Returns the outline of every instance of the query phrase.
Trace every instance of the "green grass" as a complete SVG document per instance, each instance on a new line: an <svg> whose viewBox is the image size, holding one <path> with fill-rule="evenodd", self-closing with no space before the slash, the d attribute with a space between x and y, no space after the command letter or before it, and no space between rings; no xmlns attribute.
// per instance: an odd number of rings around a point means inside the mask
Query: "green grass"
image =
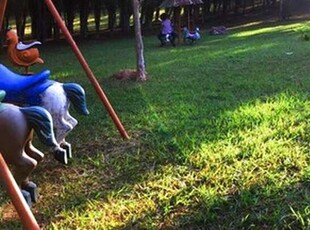
<svg viewBox="0 0 310 230"><path fill-rule="evenodd" d="M144 83L112 80L109 76L121 69L135 68L134 38L109 41L91 41L80 44L80 48L118 114L131 139L123 140L114 125L67 44L56 45L46 44L40 50L45 66L36 66L32 69L37 72L43 68L51 69L53 78L62 82L77 81L86 89L91 116L83 118L72 111L73 115L79 120L79 124L68 137L74 148L74 157L68 166L59 165L49 153L34 172L32 178L38 185L41 197L33 209L35 216L44 229L264 229L310 229L310 169L309 160L310 125L308 121L310 114L310 67L309 63L310 43L301 39L301 32L310 33L310 23L292 21L286 24L273 22L233 28L227 36L208 36L204 30L202 40L192 46L185 46L160 48L155 36L145 37L145 56L149 80ZM6 192L1 192L0 205L0 229L20 229L19 218L8 215L9 201ZM1 62L8 65L6 55L2 53Z"/></svg>

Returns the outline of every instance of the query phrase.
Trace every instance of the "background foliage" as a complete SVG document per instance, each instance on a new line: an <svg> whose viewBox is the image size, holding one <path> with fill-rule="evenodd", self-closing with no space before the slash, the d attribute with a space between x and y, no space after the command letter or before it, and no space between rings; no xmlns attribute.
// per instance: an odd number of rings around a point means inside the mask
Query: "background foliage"
<svg viewBox="0 0 310 230"><path fill-rule="evenodd" d="M196 25L202 26L219 19L224 20L236 20L230 16L236 16L245 15L249 13L258 12L265 13L266 15L275 13L284 19L289 18L296 8L303 8L303 5L309 1L305 0L227 0L203 0L203 5L171 9L159 9L162 0L143 0L141 3L141 21L144 29L150 30L158 25L160 10L166 10L173 18L181 12L183 20L182 24L186 25L186 21L189 14ZM53 2L63 17L67 26L72 33L78 33L81 38L85 38L94 33L99 34L102 30L115 31L119 31L123 34L131 31L133 8L132 10L131 0L54 0ZM6 27L10 26L16 26L19 37L23 40L26 30L30 28L30 32L33 38L43 41L50 38L59 39L60 35L60 31L55 24L43 0L8 0L8 5ZM12 25L10 19L14 19L16 22Z"/></svg>

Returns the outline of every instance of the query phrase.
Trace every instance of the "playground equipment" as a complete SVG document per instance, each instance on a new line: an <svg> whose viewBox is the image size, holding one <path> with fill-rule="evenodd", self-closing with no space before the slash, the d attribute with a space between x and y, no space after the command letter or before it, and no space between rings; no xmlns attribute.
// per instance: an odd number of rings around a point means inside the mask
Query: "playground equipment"
<svg viewBox="0 0 310 230"><path fill-rule="evenodd" d="M27 44L20 42L19 41L18 37L15 31L11 30L9 30L6 34L7 41L8 45L8 57L11 63L16 66L25 68L25 74L29 74L28 70L30 66L31 66L37 63L42 64L45 62L39 57L40 55L38 49L33 46L39 45L42 43L38 41L37 41Z"/></svg>
<svg viewBox="0 0 310 230"><path fill-rule="evenodd" d="M83 115L88 115L89 113L87 109L84 89L79 84L73 83L61 83L48 79L50 75L50 71L46 70L34 75L25 76L14 73L3 65L0 64L0 89L4 90L7 92L4 98L4 102L16 104L24 106L41 106L47 110L51 115L53 119L53 123L55 128L56 140L61 147L66 150L66 155L59 151L54 151L56 159L62 163L67 164L67 159L72 157L71 144L65 141L65 138L68 134L78 123L78 121L70 115L69 111L70 101L76 110L76 111Z"/></svg>
<svg viewBox="0 0 310 230"><path fill-rule="evenodd" d="M183 42L186 43L186 42L190 44L192 44L201 38L200 31L198 27L195 28L193 32L190 32L187 27L184 27L183 30Z"/></svg>
<svg viewBox="0 0 310 230"><path fill-rule="evenodd" d="M127 133L120 120L109 101L92 71L89 66L83 55L76 44L59 13L56 8L52 1L53 0L44 0L44 1L53 17L56 23L61 30L66 39L71 47L71 48L79 62L86 74L105 107L108 113L111 117L118 130L123 138L129 139L129 135ZM0 31L2 28L5 11L7 6L7 0L0 0Z"/></svg>
<svg viewBox="0 0 310 230"><path fill-rule="evenodd" d="M175 22L177 30L177 34L180 35L181 33L181 29L183 26L181 22L181 12L182 8L187 8L187 28L191 31L193 27L191 21L191 16L192 6L196 5L203 4L203 1L201 0L164 0L160 5L159 7L162 8L173 8L175 13L176 13L175 18ZM178 37L178 42L180 45L180 37Z"/></svg>
<svg viewBox="0 0 310 230"><path fill-rule="evenodd" d="M66 39L69 43L75 55L100 98L106 109L108 113L111 117L118 130L123 138L128 139L130 138L123 126L109 101L88 64L77 46L65 24L53 3L52 0L44 0L48 8L55 20L57 24L63 33ZM38 225L30 210L25 206L25 202L21 199L21 195L17 192L16 186L4 161L0 153L0 172L2 172L0 176L7 188L7 190L19 215L27 230L34 230L39 229ZM0 32L2 29L3 21L7 4L7 0L0 0Z"/></svg>
<svg viewBox="0 0 310 230"><path fill-rule="evenodd" d="M32 202L37 202L37 189L35 184L29 180L29 176L36 166L43 158L44 154L34 147L32 144L33 129L41 142L47 146L55 148L59 151L66 152L60 148L54 136L52 118L47 110L39 106L23 107L19 107L14 105L1 102L5 96L5 91L0 91L0 124L1 129L0 136L0 152L7 163L15 166L15 179L18 185L22 190L23 194L26 199L28 204L31 206Z"/></svg>

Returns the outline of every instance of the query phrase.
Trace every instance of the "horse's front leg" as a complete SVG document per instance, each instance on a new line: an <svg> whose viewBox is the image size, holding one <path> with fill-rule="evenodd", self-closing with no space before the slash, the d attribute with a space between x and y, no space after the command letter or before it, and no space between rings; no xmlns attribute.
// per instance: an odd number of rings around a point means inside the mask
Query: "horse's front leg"
<svg viewBox="0 0 310 230"><path fill-rule="evenodd" d="M21 186L23 195L26 199L28 204L31 206L30 204L32 202L36 203L38 199L38 192L37 185L31 181L27 180L25 180L22 184ZM28 141L27 141L24 149L26 154L31 158L35 160L37 163L41 162L44 157L44 154L32 145L31 140L32 140L32 133L33 133L32 131L30 135L31 137ZM30 195L31 202L29 201L29 197ZM28 194L29 192L29 196Z"/></svg>
<svg viewBox="0 0 310 230"><path fill-rule="evenodd" d="M37 163L41 162L44 157L44 154L39 150L32 145L32 141L33 135L34 130L31 130L30 132L24 148L26 154L37 161Z"/></svg>
<svg viewBox="0 0 310 230"><path fill-rule="evenodd" d="M64 116L64 119L68 122L69 122L72 127L72 130L78 123L78 122L75 118L70 115L69 111L67 111Z"/></svg>
<svg viewBox="0 0 310 230"><path fill-rule="evenodd" d="M71 116L69 112L67 111L65 114L64 118L66 122L67 122L71 125L71 129L64 135L67 136L70 131L78 124L78 122L75 118ZM67 156L69 159L72 158L72 151L71 144L65 141L65 137L64 137L61 142L60 144L62 148L64 148L67 152Z"/></svg>
<svg viewBox="0 0 310 230"><path fill-rule="evenodd" d="M17 183L21 188L22 189L22 193L26 200L29 206L31 206L33 202L37 202L38 198L37 185L32 182L29 180L29 176L34 169L37 165L37 161L29 156L24 152L19 156L21 157L16 158L14 162L15 170L14 176Z"/></svg>
<svg viewBox="0 0 310 230"><path fill-rule="evenodd" d="M56 160L64 164L68 164L68 160L67 153L66 149L65 149L61 147L59 146L61 145L56 145L58 146L54 147L52 151L53 151L54 156Z"/></svg>
<svg viewBox="0 0 310 230"><path fill-rule="evenodd" d="M37 161L37 163L41 162L44 157L44 154L39 150L35 147L33 146L31 141L27 142L27 143L25 147L25 151L27 154L29 156Z"/></svg>
<svg viewBox="0 0 310 230"><path fill-rule="evenodd" d="M64 117L59 117L58 115L57 119L54 119L55 132L56 136L56 140L59 145L60 143L61 148L65 149L67 153L67 158L71 158L72 156L71 144L65 141L65 138L69 132L73 129L73 126L67 121L66 121Z"/></svg>
<svg viewBox="0 0 310 230"><path fill-rule="evenodd" d="M66 151L67 158L70 159L72 158L72 149L71 144L65 141L65 140L64 138L61 144L60 143L61 148L65 149Z"/></svg>

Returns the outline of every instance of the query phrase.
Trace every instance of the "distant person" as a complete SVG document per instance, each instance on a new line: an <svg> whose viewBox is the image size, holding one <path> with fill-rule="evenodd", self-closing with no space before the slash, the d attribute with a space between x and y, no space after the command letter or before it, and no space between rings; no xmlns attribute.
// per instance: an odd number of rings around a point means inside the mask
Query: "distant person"
<svg viewBox="0 0 310 230"><path fill-rule="evenodd" d="M171 20L170 20L168 15L165 13L164 13L160 15L161 23L161 30L159 34L158 35L158 39L160 40L161 44L161 46L165 45L165 43L170 41L173 46L175 46L175 40L177 36L178 35L174 32Z"/></svg>

